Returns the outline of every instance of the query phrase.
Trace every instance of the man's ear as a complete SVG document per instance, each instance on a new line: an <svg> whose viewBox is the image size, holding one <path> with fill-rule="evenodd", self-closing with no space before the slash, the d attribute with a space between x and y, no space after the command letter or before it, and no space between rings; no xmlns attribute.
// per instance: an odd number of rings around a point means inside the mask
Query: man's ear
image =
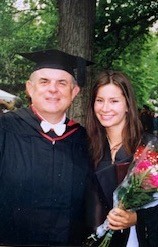
<svg viewBox="0 0 158 247"><path fill-rule="evenodd" d="M33 93L33 86L31 81L29 79L26 83L26 90L27 94L31 97Z"/></svg>
<svg viewBox="0 0 158 247"><path fill-rule="evenodd" d="M80 87L78 85L74 85L76 86L73 88L72 96L72 100L77 96L80 91Z"/></svg>

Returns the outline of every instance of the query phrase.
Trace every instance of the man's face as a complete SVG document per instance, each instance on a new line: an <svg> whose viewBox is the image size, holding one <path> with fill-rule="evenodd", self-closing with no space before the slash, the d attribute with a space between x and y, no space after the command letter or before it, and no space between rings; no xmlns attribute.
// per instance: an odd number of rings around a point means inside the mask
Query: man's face
<svg viewBox="0 0 158 247"><path fill-rule="evenodd" d="M79 91L79 87L78 86L73 84L73 77L67 72L63 70L46 68L43 68L32 73L30 79L26 84L26 88L29 95L31 97L32 103L36 109L43 117L56 114L59 118L62 117L66 110L68 109L76 95L77 95Z"/></svg>

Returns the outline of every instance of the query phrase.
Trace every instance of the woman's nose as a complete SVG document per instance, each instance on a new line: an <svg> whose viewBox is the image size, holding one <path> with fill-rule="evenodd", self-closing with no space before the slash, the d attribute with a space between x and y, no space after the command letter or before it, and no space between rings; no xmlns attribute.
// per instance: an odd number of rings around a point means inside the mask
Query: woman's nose
<svg viewBox="0 0 158 247"><path fill-rule="evenodd" d="M110 104L108 102L104 102L102 106L102 110L105 111L109 111L110 109Z"/></svg>

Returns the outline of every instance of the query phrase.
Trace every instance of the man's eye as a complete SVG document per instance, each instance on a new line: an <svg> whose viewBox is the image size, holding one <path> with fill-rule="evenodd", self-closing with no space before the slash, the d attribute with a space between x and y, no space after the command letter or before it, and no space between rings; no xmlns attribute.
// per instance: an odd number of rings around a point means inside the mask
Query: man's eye
<svg viewBox="0 0 158 247"><path fill-rule="evenodd" d="M63 86L67 85L66 81L62 80L64 81L59 81L58 84L61 85L65 85Z"/></svg>
<svg viewBox="0 0 158 247"><path fill-rule="evenodd" d="M49 82L47 80L43 80L42 79L41 84L45 84Z"/></svg>

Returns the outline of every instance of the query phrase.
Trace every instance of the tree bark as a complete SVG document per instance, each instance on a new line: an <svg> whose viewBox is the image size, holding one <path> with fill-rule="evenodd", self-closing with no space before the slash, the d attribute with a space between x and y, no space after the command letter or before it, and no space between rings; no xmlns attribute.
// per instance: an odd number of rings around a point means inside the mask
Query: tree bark
<svg viewBox="0 0 158 247"><path fill-rule="evenodd" d="M57 0L57 5L59 13L59 20L58 39L59 49L60 49L73 55L83 56L85 59L92 60L93 49L94 27L95 20L96 0ZM82 88L80 93L75 100L72 105L68 112L69 117L74 119L84 125L85 116L88 102L88 97L92 82L91 83L92 73L92 69L88 67L87 72L87 82L84 88Z"/></svg>

